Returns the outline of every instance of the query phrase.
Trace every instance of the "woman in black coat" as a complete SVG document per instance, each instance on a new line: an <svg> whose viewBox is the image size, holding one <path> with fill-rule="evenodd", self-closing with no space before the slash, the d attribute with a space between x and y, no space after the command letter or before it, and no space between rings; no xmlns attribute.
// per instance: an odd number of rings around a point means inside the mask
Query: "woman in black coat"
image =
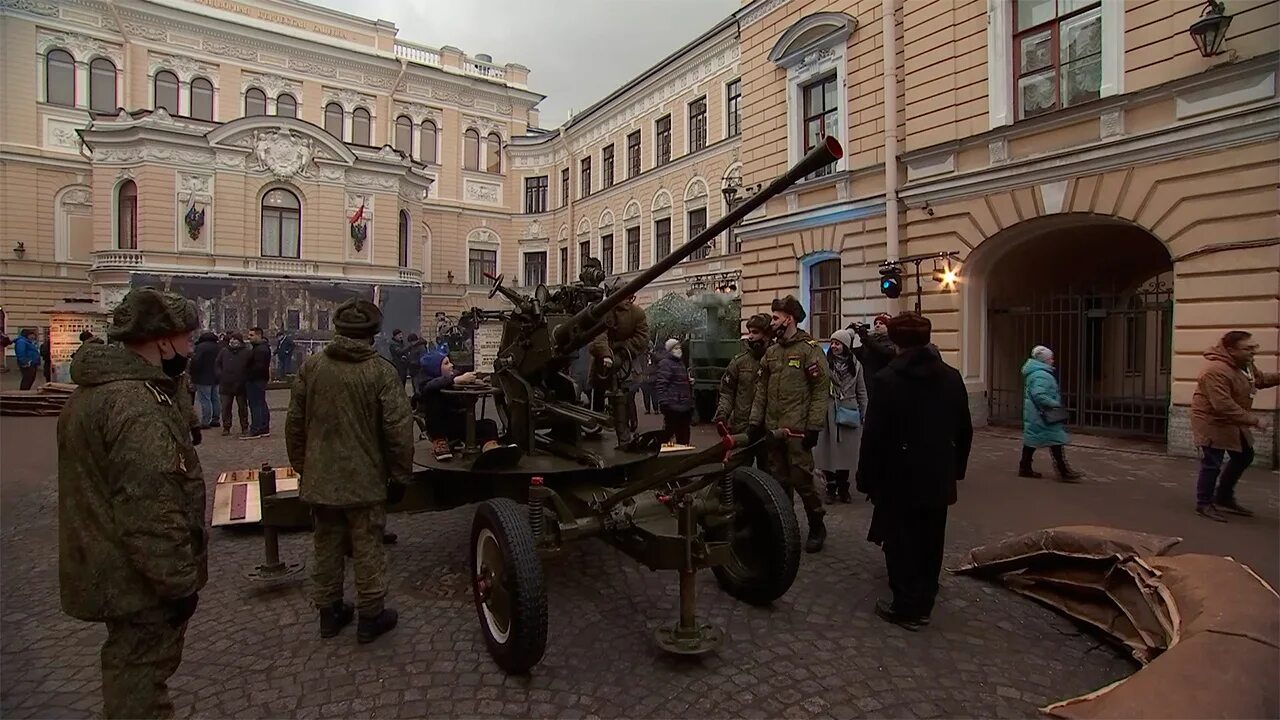
<svg viewBox="0 0 1280 720"><path fill-rule="evenodd" d="M654 378L657 400L664 419L664 429L673 436L674 441L679 444L688 445L690 441L691 423L694 406L692 389L688 371L681 360L682 350L677 340L671 339L666 342L666 352L660 357Z"/></svg>

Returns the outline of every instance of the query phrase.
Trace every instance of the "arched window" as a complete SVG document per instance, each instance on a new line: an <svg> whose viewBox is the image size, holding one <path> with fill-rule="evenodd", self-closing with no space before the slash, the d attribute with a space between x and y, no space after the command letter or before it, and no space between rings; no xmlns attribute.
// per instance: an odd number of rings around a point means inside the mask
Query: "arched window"
<svg viewBox="0 0 1280 720"><path fill-rule="evenodd" d="M371 145L371 117L369 111L364 108L356 108L352 114L352 142L366 146Z"/></svg>
<svg viewBox="0 0 1280 720"><path fill-rule="evenodd" d="M334 103L329 103L325 109L325 115L324 126L327 132L333 135L340 140L344 140L344 111L340 104Z"/></svg>
<svg viewBox="0 0 1280 720"><path fill-rule="evenodd" d="M408 211L402 210L399 213L398 240L398 263L400 267L408 267L410 258L410 217Z"/></svg>
<svg viewBox="0 0 1280 720"><path fill-rule="evenodd" d="M464 134L464 169L473 170L479 170L479 133L473 129L467 129Z"/></svg>
<svg viewBox="0 0 1280 720"><path fill-rule="evenodd" d="M245 94L245 117L254 116L266 115L266 98L265 94L261 89L255 88L250 88Z"/></svg>
<svg viewBox="0 0 1280 720"><path fill-rule="evenodd" d="M70 53L59 49L48 51L45 58L46 82L46 102L58 105L75 106L75 68L74 61Z"/></svg>
<svg viewBox="0 0 1280 720"><path fill-rule="evenodd" d="M277 188L271 190L264 195L262 203L261 253L265 257L300 258L300 203L296 195L288 190Z"/></svg>
<svg viewBox="0 0 1280 720"><path fill-rule="evenodd" d="M287 93L277 96L277 105L276 116L297 118L297 106L295 98Z"/></svg>
<svg viewBox="0 0 1280 720"><path fill-rule="evenodd" d="M407 155L411 155L412 145L412 120L406 116L399 116L396 121L394 143L394 147Z"/></svg>
<svg viewBox="0 0 1280 720"><path fill-rule="evenodd" d="M420 162L433 164L438 162L437 157L437 127L433 121L427 120L422 123L420 128L419 149Z"/></svg>
<svg viewBox="0 0 1280 720"><path fill-rule="evenodd" d="M179 107L178 99L179 91L179 84L177 76L169 71L160 71L155 74L154 81L155 109L165 109L170 115L177 115Z"/></svg>
<svg viewBox="0 0 1280 720"><path fill-rule="evenodd" d="M123 250L137 250L137 187L133 180L126 180L118 188L117 208L116 247Z"/></svg>
<svg viewBox="0 0 1280 720"><path fill-rule="evenodd" d="M102 112L110 112L117 109L116 67L108 58L95 58L90 65L90 108L95 111Z"/></svg>
<svg viewBox="0 0 1280 720"><path fill-rule="evenodd" d="M204 78L196 78L191 81L190 90L190 107L189 114L192 118L209 121L214 119L213 103L214 99L214 89L211 81Z"/></svg>
<svg viewBox="0 0 1280 720"><path fill-rule="evenodd" d="M486 143L486 171L492 173L499 173L501 170L501 137L496 133L492 133L487 136Z"/></svg>

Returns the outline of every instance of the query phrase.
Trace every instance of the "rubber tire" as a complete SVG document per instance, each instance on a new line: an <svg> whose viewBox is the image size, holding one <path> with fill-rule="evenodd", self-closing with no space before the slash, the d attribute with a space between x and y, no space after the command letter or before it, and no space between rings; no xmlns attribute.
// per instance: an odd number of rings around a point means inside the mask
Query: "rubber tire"
<svg viewBox="0 0 1280 720"><path fill-rule="evenodd" d="M541 660L545 651L548 627L547 599L541 561L535 549L535 542L528 524L528 513L525 507L509 499L497 498L478 504L471 531L470 560L471 578L477 577L476 543L482 530L487 529L493 533L502 552L508 591L512 600L510 629L506 643L500 642L490 633L483 606L473 586L473 599L488 650L495 663L508 674L525 674Z"/></svg>
<svg viewBox="0 0 1280 720"><path fill-rule="evenodd" d="M769 605L787 592L795 580L799 568L802 544L799 526L793 507L781 485L769 474L752 467L739 467L732 471L736 507L753 510L760 526L752 528L755 533L764 533L754 544L754 551L763 555L753 561L754 568L744 567L737 562L739 549L731 548L732 559L729 564L713 567L713 572L722 589L736 599L755 606ZM735 525L740 516L735 515Z"/></svg>

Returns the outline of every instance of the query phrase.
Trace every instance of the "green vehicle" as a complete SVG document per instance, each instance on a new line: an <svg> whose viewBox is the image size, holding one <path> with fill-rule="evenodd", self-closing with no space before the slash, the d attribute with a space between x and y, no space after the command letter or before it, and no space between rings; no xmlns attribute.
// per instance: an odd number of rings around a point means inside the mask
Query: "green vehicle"
<svg viewBox="0 0 1280 720"><path fill-rule="evenodd" d="M691 334L690 340L686 344L693 389L697 422L711 422L715 414L718 401L718 388L724 372L732 358L744 350L741 340L741 303L739 299L709 293L698 298L697 302L705 314L705 322Z"/></svg>

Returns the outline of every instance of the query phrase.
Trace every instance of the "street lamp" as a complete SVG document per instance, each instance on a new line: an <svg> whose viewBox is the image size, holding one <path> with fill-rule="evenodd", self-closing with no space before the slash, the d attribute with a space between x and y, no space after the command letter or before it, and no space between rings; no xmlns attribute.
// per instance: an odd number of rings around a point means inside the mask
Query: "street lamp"
<svg viewBox="0 0 1280 720"><path fill-rule="evenodd" d="M1225 3L1220 0L1208 0L1202 10L1201 15L1191 26L1189 32L1199 51L1203 57L1208 58L1221 54L1221 47L1225 39L1227 30L1233 17L1225 14Z"/></svg>

